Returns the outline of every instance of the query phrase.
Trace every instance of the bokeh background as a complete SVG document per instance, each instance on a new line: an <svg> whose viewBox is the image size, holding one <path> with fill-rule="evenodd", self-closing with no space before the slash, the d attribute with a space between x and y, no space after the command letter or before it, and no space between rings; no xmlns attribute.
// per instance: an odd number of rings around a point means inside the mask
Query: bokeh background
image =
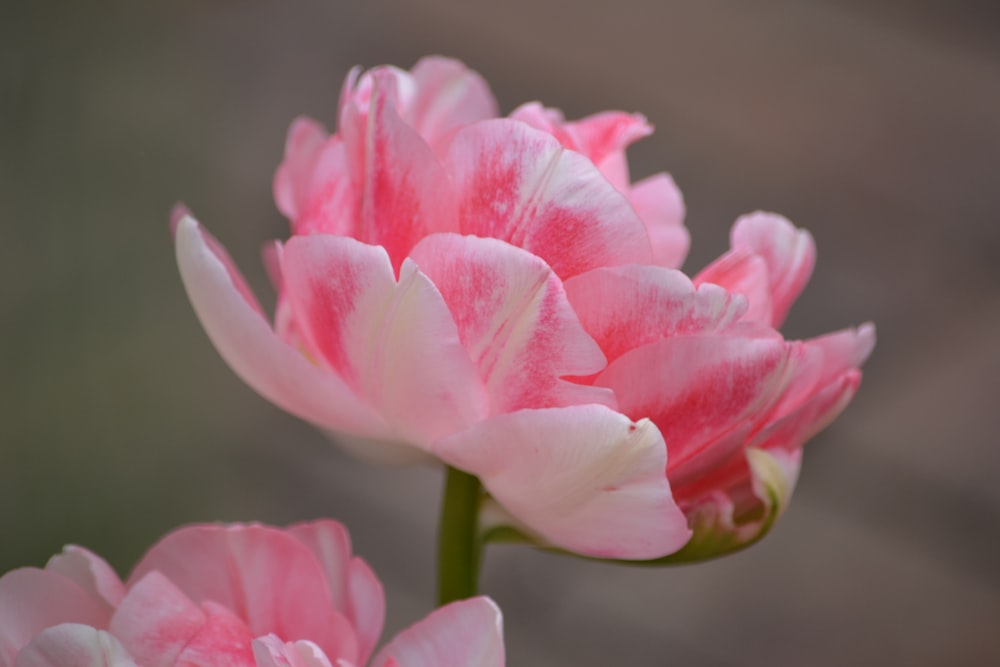
<svg viewBox="0 0 1000 667"><path fill-rule="evenodd" d="M286 234L269 188L290 120L303 112L332 124L339 84L352 64L409 66L428 52L459 56L490 80L505 112L524 101L539 99L576 117L608 108L643 111L658 131L631 151L637 176L669 169L686 195L693 249L686 268L696 270L726 249L728 228L736 215L760 208L779 211L814 232L819 248L818 271L785 328L790 337L806 337L867 320L877 321L880 341L855 402L838 422L810 444L792 508L766 541L741 555L690 568L647 570L580 562L511 546L490 550L482 583L504 608L511 665L1000 665L1000 70L1000 11L995 3L839 0L557 2L553 0L300 1L38 2L3 1L0 16L0 570L43 562L68 541L105 553L122 573L158 535L185 521L258 519L279 524L328 514L347 522L358 550L385 580L389 599L388 634L424 615L431 601L439 471L370 468L343 455L313 429L277 410L248 390L218 358L187 304L174 264L166 220L172 203L182 198L229 248L261 294L271 294L257 255L263 241Z"/></svg>

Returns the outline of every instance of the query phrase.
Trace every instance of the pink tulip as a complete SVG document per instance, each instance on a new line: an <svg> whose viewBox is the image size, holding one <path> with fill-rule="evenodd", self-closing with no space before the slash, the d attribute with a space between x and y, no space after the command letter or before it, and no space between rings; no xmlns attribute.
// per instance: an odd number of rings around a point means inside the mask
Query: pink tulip
<svg viewBox="0 0 1000 667"><path fill-rule="evenodd" d="M292 238L269 248L266 256L280 296L272 326L222 247L183 210L175 216L177 258L189 297L217 349L240 376L273 403L341 437L341 442L362 456L389 463L434 457L477 476L510 522L545 543L601 558L649 559L671 554L710 535L744 544L763 532L786 502L797 470L799 447L846 406L860 379L859 367L873 344L871 326L807 342L786 342L775 329L812 271L812 238L778 217L759 214L736 223L732 251L692 281L678 270L688 246L681 193L665 173L631 184L624 149L652 130L641 116L612 112L573 122L537 104L523 106L503 120L483 79L455 61L427 57L410 72L385 67L348 77L341 97L338 132L330 136L314 120L295 121L274 183L278 207L291 220Z"/></svg>
<svg viewBox="0 0 1000 667"><path fill-rule="evenodd" d="M226 666L231 667L351 667L368 664L374 667L431 667L505 664L500 613L493 601L481 596L444 606L404 631L369 660L382 629L385 601L381 584L363 560L351 555L350 537L340 523L319 520L282 530L259 525L206 525L186 527L169 534L149 551L124 583L103 559L80 547L69 547L51 559L45 569L21 568L0 577L0 667L88 667L95 664L116 667Z"/></svg>

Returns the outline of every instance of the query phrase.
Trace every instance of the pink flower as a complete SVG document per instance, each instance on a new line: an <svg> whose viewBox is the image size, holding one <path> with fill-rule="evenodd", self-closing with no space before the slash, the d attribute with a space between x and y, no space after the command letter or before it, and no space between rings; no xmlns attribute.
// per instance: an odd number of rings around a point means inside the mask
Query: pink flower
<svg viewBox="0 0 1000 667"><path fill-rule="evenodd" d="M692 538L722 531L743 545L771 525L749 517L776 515L794 482L799 446L844 407L860 381L858 367L872 345L870 327L804 343L787 342L773 329L803 286L812 267L813 241L781 218L759 214L734 228L734 250L693 281L677 270L689 246L681 195L665 173L631 184L624 149L652 130L642 117L609 111L574 123L537 104L525 105L503 120L483 79L455 61L428 57L409 73L386 67L348 76L341 99L338 132L329 136L314 120L295 121L274 183L278 207L291 220L292 238L266 252L280 297L272 326L221 246L182 211L176 215L176 247L181 273L195 310L219 351L240 376L271 402L341 437L346 446L373 460L404 462L431 456L476 475L513 524L544 542L587 555L645 560L677 552Z"/></svg>
<svg viewBox="0 0 1000 667"><path fill-rule="evenodd" d="M21 568L0 577L0 667L63 667L101 664L116 667L220 666L293 667L351 667L370 664L374 667L431 667L505 664L500 612L487 597L474 598L442 607L398 635L368 663L384 621L384 597L381 584L363 560L352 556L349 538L341 523L319 520L282 530L259 525L206 525L186 527L169 534L147 553L124 584L104 560L83 548L69 547L51 559L45 569Z"/></svg>

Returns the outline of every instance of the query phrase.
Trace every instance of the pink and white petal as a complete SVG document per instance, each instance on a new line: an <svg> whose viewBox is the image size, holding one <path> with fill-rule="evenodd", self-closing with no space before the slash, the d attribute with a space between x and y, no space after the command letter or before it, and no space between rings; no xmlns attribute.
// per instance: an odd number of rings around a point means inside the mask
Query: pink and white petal
<svg viewBox="0 0 1000 667"><path fill-rule="evenodd" d="M35 637L17 656L14 667L138 667L118 640L107 632L86 625L67 623L48 628Z"/></svg>
<svg viewBox="0 0 1000 667"><path fill-rule="evenodd" d="M682 194L671 176L665 173L660 173L642 180L633 185L629 191L629 198L634 209L645 225L652 246L653 260L657 265L676 269L682 266L690 246L690 235L684 224L686 209Z"/></svg>
<svg viewBox="0 0 1000 667"><path fill-rule="evenodd" d="M545 107L537 101L522 104L509 114L509 119L525 123L534 128L552 135L565 147L580 152L580 147L576 142L576 138L570 135L564 128L566 124L564 116L560 110Z"/></svg>
<svg viewBox="0 0 1000 667"><path fill-rule="evenodd" d="M86 591L107 603L109 612L119 604L125 593L124 584L108 563L95 554L84 548L73 545L65 546L61 553L52 557L46 565L46 569L60 573L70 578Z"/></svg>
<svg viewBox="0 0 1000 667"><path fill-rule="evenodd" d="M372 667L390 667L395 664L401 667L503 667L505 660L501 611L490 598L481 596L451 603L433 611L426 617L403 631L381 650L372 663Z"/></svg>
<svg viewBox="0 0 1000 667"><path fill-rule="evenodd" d="M753 491L768 511L772 524L784 511L788 505L797 482L801 466L801 448L785 450L779 449L765 450L750 446L746 451L747 460L751 470ZM766 530L771 526L765 525Z"/></svg>
<svg viewBox="0 0 1000 667"><path fill-rule="evenodd" d="M718 286L707 284L696 287L687 276L678 271L655 266L629 265L597 269L568 280L565 287L569 300L587 332L597 341L610 363L632 349L666 338L724 331L742 316L746 308L746 300L740 296L730 294Z"/></svg>
<svg viewBox="0 0 1000 667"><path fill-rule="evenodd" d="M400 118L397 86L398 78L392 71L381 68L370 73L371 95L363 126L358 125L361 113L349 104L344 108L345 116L356 113L359 119L347 119L348 125L341 124L349 166L354 176L355 189L360 193L359 211L354 236L364 242L383 246L389 254L394 268L398 269L418 240L430 232L455 230L457 223L455 217L455 202L448 176L429 145L417 132Z"/></svg>
<svg viewBox="0 0 1000 667"><path fill-rule="evenodd" d="M831 423L848 405L859 387L861 380L861 372L853 369L845 372L835 380L826 384L807 400L786 414L768 424L753 437L752 445L769 451L778 449L783 450L797 449Z"/></svg>
<svg viewBox="0 0 1000 667"><path fill-rule="evenodd" d="M224 607L207 601L203 606L207 616L206 623L191 639L178 656L176 665L186 667L255 667L256 663L252 647L253 635L243 620Z"/></svg>
<svg viewBox="0 0 1000 667"><path fill-rule="evenodd" d="M761 256L767 263L773 315L771 324L777 328L783 322L793 303L808 282L815 264L816 254L814 241L808 231L797 228L784 217L772 213L757 212L739 218L734 224L731 234L731 245L733 249L745 250Z"/></svg>
<svg viewBox="0 0 1000 667"><path fill-rule="evenodd" d="M228 526L193 526L174 531L152 547L133 572L130 581L140 579L150 572L161 573L196 603L211 601L227 607L241 617L255 636L272 632L287 638L307 638L315 642L329 655L341 655L353 660L357 655L357 639L350 623L345 616L334 609L328 589L323 585L325 574L311 549L283 530L252 524Z"/></svg>
<svg viewBox="0 0 1000 667"><path fill-rule="evenodd" d="M610 157L623 155L626 148L636 141L652 134L653 128L643 115L616 111L609 111L592 115L582 119L565 124L564 130L575 138L578 147L567 146L587 156L599 167ZM619 185L621 189L628 185L627 180Z"/></svg>
<svg viewBox="0 0 1000 667"><path fill-rule="evenodd" d="M188 216L178 224L176 235L177 260L185 287L196 313L218 351L239 376L260 394L280 407L321 427L371 438L387 438L388 430L384 422L366 405L359 400L340 377L315 365L299 352L288 345L275 334L254 302L249 301L235 278L238 274L228 258L218 253L217 243Z"/></svg>
<svg viewBox="0 0 1000 667"><path fill-rule="evenodd" d="M314 170L319 155L329 136L321 124L311 118L300 117L295 119L290 127L286 141L284 158L276 172L273 186L275 199L278 209L291 220L296 220L304 211L308 203Z"/></svg>
<svg viewBox="0 0 1000 667"><path fill-rule="evenodd" d="M669 338L632 350L616 360L596 379L595 384L613 389L623 412L634 419L647 417L660 427L667 442L670 456L668 471L672 484L680 485L726 458L740 445L750 422L763 417L780 395L786 381L789 347L779 338L751 338L708 334Z"/></svg>
<svg viewBox="0 0 1000 667"><path fill-rule="evenodd" d="M513 120L502 119L481 122L461 129L450 144L447 161L458 199L458 213L461 234L497 238L522 248L542 258L560 278L565 279L600 266L650 262L652 254L644 225L623 195L614 188L585 156L565 149L550 135Z"/></svg>
<svg viewBox="0 0 1000 667"><path fill-rule="evenodd" d="M584 330L567 300L561 281L539 257L496 239L438 234L422 239L410 256L441 292L458 327L460 338L489 392L492 415L527 408L560 407L573 404L598 403L614 406L613 396L605 390L580 385L561 379L566 376L589 376L605 368L605 358L598 346Z"/></svg>
<svg viewBox="0 0 1000 667"><path fill-rule="evenodd" d="M457 327L439 291L411 260L404 261L397 284L385 249L342 237L312 236L293 238L286 246L285 278L301 332L307 345L332 368L339 372L368 403L376 407L399 439L425 447L438 438L463 429L486 416L489 401L477 372L460 341Z"/></svg>
<svg viewBox="0 0 1000 667"><path fill-rule="evenodd" d="M257 667L332 667L329 659L317 645L307 640L301 640L285 643L272 633L253 640L252 647ZM338 660L338 667L346 663Z"/></svg>
<svg viewBox="0 0 1000 667"><path fill-rule="evenodd" d="M720 286L730 292L740 294L746 297L748 304L744 319L771 326L774 319L773 314L774 310L770 288L768 268L763 258L748 251L740 249L728 252L700 272L693 280L696 285L712 284Z"/></svg>
<svg viewBox="0 0 1000 667"><path fill-rule="evenodd" d="M320 149L310 172L302 176L309 179L302 185L304 194L297 216L292 221L292 229L295 234L325 233L350 235L355 233L359 201L347 159L345 143L339 135L328 139Z"/></svg>
<svg viewBox="0 0 1000 667"><path fill-rule="evenodd" d="M492 496L534 532L558 547L592 556L625 559L653 559L679 549L690 536L685 518L674 501L666 476L667 450L658 428L646 419L635 423L623 415L598 404L538 410L524 410L494 417L467 431L437 443L435 451L444 461L478 476Z"/></svg>
<svg viewBox="0 0 1000 667"><path fill-rule="evenodd" d="M64 623L79 623L99 628L105 628L110 616L105 602L84 589L70 578L58 572L33 568L19 568L0 576L0 666L7 667L13 664L17 653L45 628Z"/></svg>
<svg viewBox="0 0 1000 667"><path fill-rule="evenodd" d="M330 519L292 525L287 531L311 550L325 571L334 607L348 618L357 634L359 649L358 664L365 664L381 634L385 617L385 596L381 583L364 561L357 557L352 557L350 537L343 525Z"/></svg>
<svg viewBox="0 0 1000 667"><path fill-rule="evenodd" d="M154 571L134 581L111 620L109 629L121 642L138 664L144 667L174 667L179 655L205 625L209 616L176 586L160 573Z"/></svg>
<svg viewBox="0 0 1000 667"><path fill-rule="evenodd" d="M468 68L458 60L430 55L419 60L410 72L416 86L416 95L409 109L408 118L415 129L432 146L438 145L459 127L478 121L497 117L499 113L498 105L486 81L476 72Z"/></svg>

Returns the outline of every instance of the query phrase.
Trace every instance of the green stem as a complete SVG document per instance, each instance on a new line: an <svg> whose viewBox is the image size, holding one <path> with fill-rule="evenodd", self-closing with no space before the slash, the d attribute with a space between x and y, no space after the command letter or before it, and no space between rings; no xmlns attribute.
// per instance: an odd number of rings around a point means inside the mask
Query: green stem
<svg viewBox="0 0 1000 667"><path fill-rule="evenodd" d="M481 484L476 477L449 466L446 470L446 476L439 528L438 555L438 606L454 601L468 598L477 595L479 567L482 555L482 543L477 532L481 498Z"/></svg>

